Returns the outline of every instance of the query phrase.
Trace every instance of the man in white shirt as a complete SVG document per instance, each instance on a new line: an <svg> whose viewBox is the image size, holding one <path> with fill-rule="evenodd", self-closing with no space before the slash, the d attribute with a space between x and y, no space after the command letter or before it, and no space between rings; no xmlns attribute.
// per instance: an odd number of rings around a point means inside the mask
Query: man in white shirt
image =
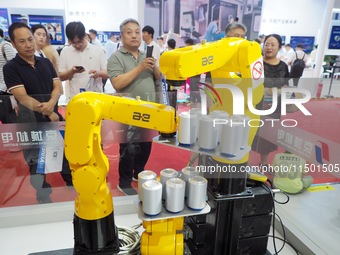
<svg viewBox="0 0 340 255"><path fill-rule="evenodd" d="M117 50L119 46L119 42L116 35L112 33L110 36L110 38L106 41L105 46L106 58L109 59L112 54L113 53Z"/></svg>
<svg viewBox="0 0 340 255"><path fill-rule="evenodd" d="M157 38L157 42L159 47L160 47L160 54L162 54L166 49L166 45L164 43L164 38L160 36L160 37Z"/></svg>
<svg viewBox="0 0 340 255"><path fill-rule="evenodd" d="M93 29L90 29L89 32L89 34L92 40L92 44L93 44L100 47L100 48L104 49L103 45L101 43L97 37L97 31Z"/></svg>
<svg viewBox="0 0 340 255"><path fill-rule="evenodd" d="M154 29L150 26L145 26L142 30L142 38L145 43L145 50L146 52L146 47L151 46L153 46L152 57L156 60L156 64L159 68L160 51L160 48L158 44L154 41L153 42Z"/></svg>
<svg viewBox="0 0 340 255"><path fill-rule="evenodd" d="M66 27L66 34L70 45L63 48L60 55L59 68L59 78L63 81L69 80L64 90L69 93L66 95L67 101L75 95L88 89L88 84L92 85L90 91L103 92L103 85L102 80L108 78L106 66L107 62L104 50L88 42L85 38L85 26L80 22L70 22Z"/></svg>

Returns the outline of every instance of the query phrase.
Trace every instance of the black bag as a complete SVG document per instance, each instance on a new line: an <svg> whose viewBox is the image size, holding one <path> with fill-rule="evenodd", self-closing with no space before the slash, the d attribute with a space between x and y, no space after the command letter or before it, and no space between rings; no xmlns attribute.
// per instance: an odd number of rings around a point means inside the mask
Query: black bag
<svg viewBox="0 0 340 255"><path fill-rule="evenodd" d="M305 56L305 52L302 59L299 59L296 52L295 51L296 57L296 58L292 64L290 73L290 77L293 78L300 78L302 76L304 69L306 65L305 64L304 58Z"/></svg>

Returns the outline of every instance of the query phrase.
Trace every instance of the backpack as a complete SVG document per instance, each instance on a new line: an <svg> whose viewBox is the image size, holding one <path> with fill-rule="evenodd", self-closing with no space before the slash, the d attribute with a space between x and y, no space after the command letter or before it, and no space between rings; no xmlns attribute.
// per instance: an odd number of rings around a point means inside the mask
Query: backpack
<svg viewBox="0 0 340 255"><path fill-rule="evenodd" d="M299 78L301 77L303 72L306 65L305 64L304 58L305 56L305 52L302 59L299 59L296 52L295 51L296 57L296 58L292 64L290 73L290 77L293 78Z"/></svg>

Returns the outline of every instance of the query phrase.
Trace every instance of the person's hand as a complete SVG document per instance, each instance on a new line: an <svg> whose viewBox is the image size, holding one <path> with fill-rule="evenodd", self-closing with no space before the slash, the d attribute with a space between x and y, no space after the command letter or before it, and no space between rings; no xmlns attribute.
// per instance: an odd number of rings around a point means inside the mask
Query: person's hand
<svg viewBox="0 0 340 255"><path fill-rule="evenodd" d="M53 103L49 101L50 102L44 102L37 105L38 111L40 113L44 115L45 115L49 116L54 110L54 105Z"/></svg>
<svg viewBox="0 0 340 255"><path fill-rule="evenodd" d="M16 116L18 116L19 112L19 108L16 100L14 96L12 95L11 94L10 99L12 107L12 110L15 111Z"/></svg>
<svg viewBox="0 0 340 255"><path fill-rule="evenodd" d="M72 68L72 72L75 73L83 73L85 71L84 67L80 66L73 66Z"/></svg>
<svg viewBox="0 0 340 255"><path fill-rule="evenodd" d="M89 71L90 77L95 79L100 77L99 72L95 70L91 70Z"/></svg>
<svg viewBox="0 0 340 255"><path fill-rule="evenodd" d="M142 63L141 61L141 65L143 68L143 70L147 70L148 69L153 70L155 66L155 59L151 57L143 59Z"/></svg>
<svg viewBox="0 0 340 255"><path fill-rule="evenodd" d="M48 116L51 121L51 122L55 122L59 121L59 115L57 113L53 112L49 115Z"/></svg>
<svg viewBox="0 0 340 255"><path fill-rule="evenodd" d="M19 112L19 108L17 104L16 106L13 106L13 110L15 111L16 116L18 116Z"/></svg>

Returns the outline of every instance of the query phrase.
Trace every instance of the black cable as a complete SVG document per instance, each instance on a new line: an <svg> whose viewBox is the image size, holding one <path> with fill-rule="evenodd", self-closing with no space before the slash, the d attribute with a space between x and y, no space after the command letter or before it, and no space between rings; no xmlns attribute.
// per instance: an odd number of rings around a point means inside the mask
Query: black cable
<svg viewBox="0 0 340 255"><path fill-rule="evenodd" d="M277 200L275 200L276 203L281 204L287 204L289 202L290 198L288 194L284 192L281 191L281 193L285 195L287 198L287 200L283 202L281 202Z"/></svg>
<svg viewBox="0 0 340 255"><path fill-rule="evenodd" d="M271 180L269 179L267 179L267 181L270 185L270 188L273 189L274 187L274 186Z"/></svg>
<svg viewBox="0 0 340 255"><path fill-rule="evenodd" d="M286 235L283 223L281 217L276 213L275 212L276 218L277 216L279 220L282 228L283 236L283 242L282 246L277 253L280 253L283 249L286 243ZM274 235L273 237L275 237ZM274 219L275 221L275 218Z"/></svg>
<svg viewBox="0 0 340 255"><path fill-rule="evenodd" d="M275 199L274 197L274 201L278 203L279 204L285 204L289 202L290 198L288 194L282 191L280 192L283 194L287 197L287 200L283 202L282 202L275 200ZM275 188L272 181L269 179L267 179L267 182L270 184L270 188L273 189Z"/></svg>
<svg viewBox="0 0 340 255"><path fill-rule="evenodd" d="M301 253L299 253L299 251L290 243L286 241L282 238L275 236L271 235L267 236L273 238L280 240L281 241L283 241L287 244L295 251L297 255L301 255ZM273 255L275 255L274 253Z"/></svg>
<svg viewBox="0 0 340 255"><path fill-rule="evenodd" d="M273 230L273 235L270 235L268 236L273 238L274 255L278 255L283 249L286 243L291 246L298 255L299 255L299 253L295 247L293 247L293 245L286 241L286 237L285 228L283 224L283 222L280 216L276 213L275 208L275 202L279 204L286 204L288 203L290 198L289 195L284 192L280 192L283 193L287 198L287 200L283 202L281 202L275 199L275 193L273 193L272 189L270 189L273 188L273 184L269 179L267 180L271 187L272 188L268 187L264 182L263 187L271 194L273 201L273 206L272 210L273 214L272 224ZM282 229L283 238L282 238L275 236L275 217L277 217L281 225ZM280 249L278 251L277 249L275 239L277 239L283 241L283 243Z"/></svg>
<svg viewBox="0 0 340 255"><path fill-rule="evenodd" d="M264 183L263 184L263 188L265 188L271 195L273 203L272 210L272 219L273 235L273 241L274 253L275 251L274 255L277 255L278 253L275 240L275 213L276 215L275 210L275 201L274 194L271 188L266 185L268 184ZM273 184L268 180L271 185Z"/></svg>

